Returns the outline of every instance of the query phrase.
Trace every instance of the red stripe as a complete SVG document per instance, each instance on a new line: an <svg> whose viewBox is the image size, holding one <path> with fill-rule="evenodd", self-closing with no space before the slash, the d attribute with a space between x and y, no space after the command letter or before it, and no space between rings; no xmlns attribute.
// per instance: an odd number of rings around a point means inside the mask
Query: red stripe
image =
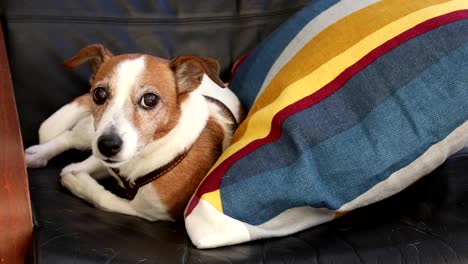
<svg viewBox="0 0 468 264"><path fill-rule="evenodd" d="M245 54L240 58L236 61L231 71L231 75L230 78L229 83L231 83L240 66L246 59L249 56L250 52L249 52Z"/></svg>
<svg viewBox="0 0 468 264"><path fill-rule="evenodd" d="M468 18L468 10L460 10L436 17L419 24L382 44L382 45L373 50L357 62L343 71L339 76L316 92L286 107L277 113L273 118L270 132L268 136L264 138L255 140L251 142L246 146L235 153L224 161L208 175L189 204L186 213L187 217L198 203L201 196L206 193L219 189L222 177L233 164L251 152L265 144L279 139L281 135L283 121L290 116L296 113L311 107L337 91L350 79L356 74L376 60L394 48L411 39L436 28L447 24Z"/></svg>

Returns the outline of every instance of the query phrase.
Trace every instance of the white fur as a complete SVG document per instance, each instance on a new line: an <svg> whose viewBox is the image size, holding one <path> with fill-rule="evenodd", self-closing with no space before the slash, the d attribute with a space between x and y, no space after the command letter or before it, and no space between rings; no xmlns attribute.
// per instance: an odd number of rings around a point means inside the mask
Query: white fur
<svg viewBox="0 0 468 264"><path fill-rule="evenodd" d="M200 85L197 89L203 94L215 98L221 102L232 112L237 123L241 122L240 111L241 105L239 100L235 94L227 87L224 88L219 86L213 81L205 73L202 80ZM223 150L227 148L231 141L232 137L232 126L234 125L231 120L226 119L221 108L215 104L209 104L210 112L211 116L214 117L223 128L224 133L223 146Z"/></svg>
<svg viewBox="0 0 468 264"><path fill-rule="evenodd" d="M102 210L136 216L152 221L159 220L174 220L169 216L167 208L160 200L157 194L151 185L146 185L140 188L134 199L130 201L119 197L104 189L95 179L104 175L108 175L106 168L101 161L90 155L89 158L79 163L70 164L63 169L61 173L61 184L75 195L80 198L92 204ZM112 176L116 176L113 172Z"/></svg>
<svg viewBox="0 0 468 264"><path fill-rule="evenodd" d="M81 162L76 163L72 163L63 168L60 174L62 176L69 173L73 173L75 174L79 172L85 172L89 174L94 178L97 179L101 178L105 176L108 176L107 169L100 160L91 155L90 157L89 157L85 160Z"/></svg>
<svg viewBox="0 0 468 264"><path fill-rule="evenodd" d="M208 102L210 112L210 116L211 116L222 126L224 134L222 147L223 151L224 150L228 147L232 139L233 133L232 129L233 125L233 121L230 120L225 118L225 115L222 109L216 104L210 103Z"/></svg>
<svg viewBox="0 0 468 264"><path fill-rule="evenodd" d="M80 120L89 115L90 115L89 110L86 106L81 105L76 102L71 102L61 108L52 115L42 123L39 129L39 143L42 144L47 142L56 137L75 126Z"/></svg>
<svg viewBox="0 0 468 264"><path fill-rule="evenodd" d="M105 188L101 185L86 172L72 172L61 176L61 184L78 197L92 204L98 208L105 211L116 212L129 215L144 217L137 212L131 205L129 201L119 197L104 189Z"/></svg>
<svg viewBox="0 0 468 264"><path fill-rule="evenodd" d="M131 93L134 92L139 80L145 69L144 55L134 59L126 60L119 63L116 68L109 81L109 85L114 88L115 94L113 95L112 102L106 109L96 129L96 136L92 143L93 155L100 159L106 159L99 151L97 147L97 139L102 135L111 132L120 136L123 142L122 149L113 159L123 162L131 160L137 151L138 136L138 132L130 120L131 117L127 116L126 107L133 107L133 102L131 102ZM113 166L119 165L115 163Z"/></svg>
<svg viewBox="0 0 468 264"><path fill-rule="evenodd" d="M235 117L237 122L240 123L241 119L240 114L241 103L237 97L228 87L224 88L220 87L205 74L204 75L202 81L200 85L197 89L203 94L214 98L220 101L228 107Z"/></svg>
<svg viewBox="0 0 468 264"><path fill-rule="evenodd" d="M156 191L152 185L150 184L140 187L138 192L134 199L131 201L132 205L142 216L144 218L151 221L162 220L173 221L168 212L168 208L161 201Z"/></svg>
<svg viewBox="0 0 468 264"><path fill-rule="evenodd" d="M129 200L121 198L108 191L86 172L81 171L79 172L71 172L61 175L61 181L62 185L78 197L92 204L103 211L114 212L141 217L149 221L162 220L172 221L173 219L168 215L166 207L160 200L151 185L142 186L133 200Z"/></svg>
<svg viewBox="0 0 468 264"><path fill-rule="evenodd" d="M88 112L88 115L80 120L71 130L67 130L54 138L50 139L45 143L29 147L25 151L25 159L27 167L32 168L37 168L46 166L48 161L55 156L58 155L71 148L83 150L90 148L91 141L94 136L93 122L93 118Z"/></svg>
<svg viewBox="0 0 468 264"><path fill-rule="evenodd" d="M165 136L153 142L144 148L137 158L131 160L120 167L121 174L127 176L128 180L132 181L139 177L148 173L168 163L178 155L186 150L192 145L199 136L206 125L209 115L209 111L207 103L198 90L196 90L190 93L188 97L181 106L181 115L177 125Z"/></svg>

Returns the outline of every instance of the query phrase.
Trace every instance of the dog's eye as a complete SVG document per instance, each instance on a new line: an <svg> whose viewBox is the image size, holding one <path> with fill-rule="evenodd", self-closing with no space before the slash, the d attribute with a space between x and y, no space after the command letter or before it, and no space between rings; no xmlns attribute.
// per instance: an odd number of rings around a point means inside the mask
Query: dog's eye
<svg viewBox="0 0 468 264"><path fill-rule="evenodd" d="M94 89L93 94L93 99L95 103L99 105L103 104L106 100L108 95L107 96L107 91L102 87L98 87Z"/></svg>
<svg viewBox="0 0 468 264"><path fill-rule="evenodd" d="M152 93L147 93L143 95L141 99L140 104L144 109L150 109L156 106L159 100L159 98L156 94Z"/></svg>

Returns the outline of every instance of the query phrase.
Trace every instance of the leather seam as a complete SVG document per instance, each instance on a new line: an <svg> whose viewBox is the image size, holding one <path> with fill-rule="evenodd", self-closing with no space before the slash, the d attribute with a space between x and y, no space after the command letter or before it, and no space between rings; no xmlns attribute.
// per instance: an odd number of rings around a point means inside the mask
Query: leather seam
<svg viewBox="0 0 468 264"><path fill-rule="evenodd" d="M263 19L267 20L273 18L291 14L303 8L305 6L300 6L292 8L284 10L266 13L258 13L246 15L228 15L222 16L200 17L166 18L129 18L105 17L68 16L40 15L16 14L6 15L6 19L11 22L61 22L65 21L69 22L87 24L103 23L104 24L109 23L116 24L114 23L147 24L165 24L169 25L178 24L201 24L209 22L227 22L258 21L258 19Z"/></svg>

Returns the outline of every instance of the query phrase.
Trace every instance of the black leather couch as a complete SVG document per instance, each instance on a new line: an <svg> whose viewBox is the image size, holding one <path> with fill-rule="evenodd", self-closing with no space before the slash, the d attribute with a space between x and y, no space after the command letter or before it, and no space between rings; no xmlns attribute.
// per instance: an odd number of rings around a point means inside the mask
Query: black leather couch
<svg viewBox="0 0 468 264"><path fill-rule="evenodd" d="M73 150L51 161L47 168L28 171L34 221L33 244L27 261L35 263L463 263L468 261L468 148L453 156L439 168L401 193L381 202L355 211L337 220L287 237L257 241L239 245L209 250L197 250L191 243L185 231L183 223L151 222L133 217L103 212L76 198L60 186L58 176L60 169L72 161L80 161L86 155ZM236 59L251 49L280 24L309 1L304 0L200 1L138 1L46 0L42 1L4 0L0 7L24 143L25 147L37 143L37 130L42 121L61 106L88 89L87 81L90 70L86 68L73 72L63 69L60 63L86 44L102 43L115 53L142 52L168 58L183 54L194 54L218 58L222 67L222 78L228 81L230 68Z"/></svg>

